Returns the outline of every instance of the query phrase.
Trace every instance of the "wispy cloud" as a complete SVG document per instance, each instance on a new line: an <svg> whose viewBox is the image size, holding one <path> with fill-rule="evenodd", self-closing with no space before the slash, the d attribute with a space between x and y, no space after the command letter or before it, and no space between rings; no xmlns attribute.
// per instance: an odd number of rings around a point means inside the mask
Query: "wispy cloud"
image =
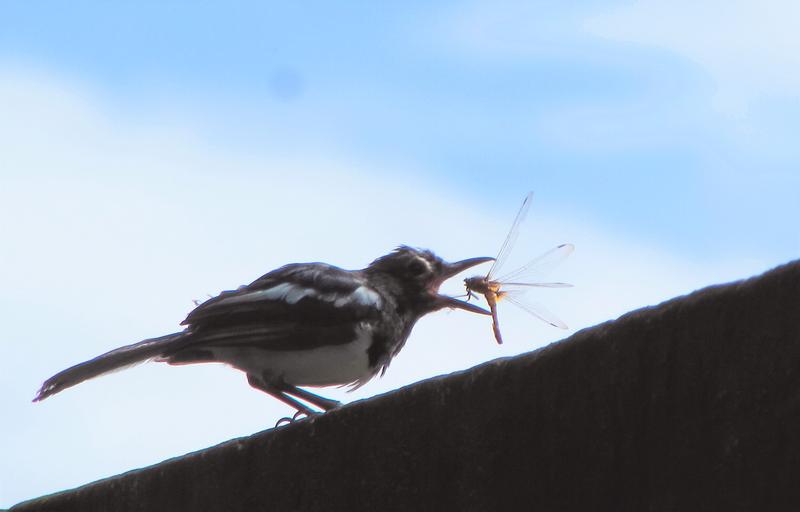
<svg viewBox="0 0 800 512"><path fill-rule="evenodd" d="M754 103L775 96L797 100L800 88L800 34L797 30L797 21L800 16L800 4L789 0L773 0L754 2L746 0L693 2L686 0L671 1L653 0L639 0L595 16L587 20L586 27L594 34L611 39L656 47L674 52L694 62L712 76L717 88L714 104L719 111L734 117L743 117Z"/></svg>
<svg viewBox="0 0 800 512"><path fill-rule="evenodd" d="M590 50L592 36L584 33L582 22L587 14L587 4L561 4L549 2L527 2L512 0L490 2L478 0L456 9L445 10L434 27L444 47L467 54L472 58L483 58L488 60L503 61L573 55Z"/></svg>

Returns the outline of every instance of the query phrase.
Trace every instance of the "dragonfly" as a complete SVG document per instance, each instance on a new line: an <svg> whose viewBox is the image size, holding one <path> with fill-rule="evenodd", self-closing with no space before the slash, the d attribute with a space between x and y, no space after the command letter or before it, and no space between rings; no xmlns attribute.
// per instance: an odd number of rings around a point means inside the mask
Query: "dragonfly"
<svg viewBox="0 0 800 512"><path fill-rule="evenodd" d="M552 326L566 330L568 326L539 303L530 300L523 296L532 288L565 288L573 285L560 282L538 282L538 279L564 261L574 250L574 244L561 244L530 261L521 267L499 277L500 271L507 261L519 234L519 229L530 208L533 196L532 191L525 198L491 268L485 276L475 276L464 279L468 300L479 294L484 296L491 311L493 332L498 345L503 343L497 312L498 301L506 300Z"/></svg>

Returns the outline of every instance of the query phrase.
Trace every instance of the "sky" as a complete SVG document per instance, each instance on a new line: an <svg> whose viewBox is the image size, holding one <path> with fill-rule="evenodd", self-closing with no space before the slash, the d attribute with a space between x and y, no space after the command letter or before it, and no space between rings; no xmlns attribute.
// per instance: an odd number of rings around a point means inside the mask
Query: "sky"
<svg viewBox="0 0 800 512"><path fill-rule="evenodd" d="M576 252L549 277L576 285L572 289L544 290L534 297L571 326L567 332L553 328L510 306L500 309L505 345L495 345L487 319L459 311L438 313L422 319L385 376L353 392L327 388L320 393L351 402L497 358L528 352L609 319L712 284L746 278L793 259L800 253L800 144L800 35L795 27L800 5L789 1L659 1L306 3L248 2L3 2L0 11L0 280L4 328L0 366L0 508L270 428L289 408L248 387L242 373L217 365L168 366L150 363L90 381L36 405L29 402L43 380L57 371L121 345L175 331L195 300L234 288L290 261L321 261L357 269L401 243L425 247L450 260L496 253L527 191L534 191L534 202L508 267L512 268L563 242L576 244ZM444 289L461 294L459 278Z"/></svg>

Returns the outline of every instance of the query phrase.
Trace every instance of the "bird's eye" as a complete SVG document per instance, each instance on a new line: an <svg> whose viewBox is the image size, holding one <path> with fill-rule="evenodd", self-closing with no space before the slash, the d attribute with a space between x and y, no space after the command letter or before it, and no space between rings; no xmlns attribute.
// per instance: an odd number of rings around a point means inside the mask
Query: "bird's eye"
<svg viewBox="0 0 800 512"><path fill-rule="evenodd" d="M416 260L409 263L408 268L409 272L414 275L418 275L422 274L425 270L425 265L420 261Z"/></svg>

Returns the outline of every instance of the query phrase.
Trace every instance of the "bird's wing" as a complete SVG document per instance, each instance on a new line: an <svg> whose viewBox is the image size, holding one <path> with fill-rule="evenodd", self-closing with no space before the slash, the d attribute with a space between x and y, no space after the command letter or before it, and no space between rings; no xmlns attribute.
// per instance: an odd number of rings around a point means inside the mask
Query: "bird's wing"
<svg viewBox="0 0 800 512"><path fill-rule="evenodd" d="M351 332L355 324L377 318L383 305L383 297L368 285L362 274L320 263L289 264L265 275L248 285L235 290L225 292L201 304L189 314L183 324L188 325L194 339L192 344L221 343L231 344L246 343L255 339L277 350L305 345L346 343L352 340Z"/></svg>
<svg viewBox="0 0 800 512"><path fill-rule="evenodd" d="M174 353L188 354L210 348L235 347L255 347L266 350L279 351L306 350L329 345L341 345L354 341L358 335L359 323L343 322L322 324L306 323L287 323L268 324L261 323L244 324L231 327L215 328L203 330L194 335L191 340Z"/></svg>

